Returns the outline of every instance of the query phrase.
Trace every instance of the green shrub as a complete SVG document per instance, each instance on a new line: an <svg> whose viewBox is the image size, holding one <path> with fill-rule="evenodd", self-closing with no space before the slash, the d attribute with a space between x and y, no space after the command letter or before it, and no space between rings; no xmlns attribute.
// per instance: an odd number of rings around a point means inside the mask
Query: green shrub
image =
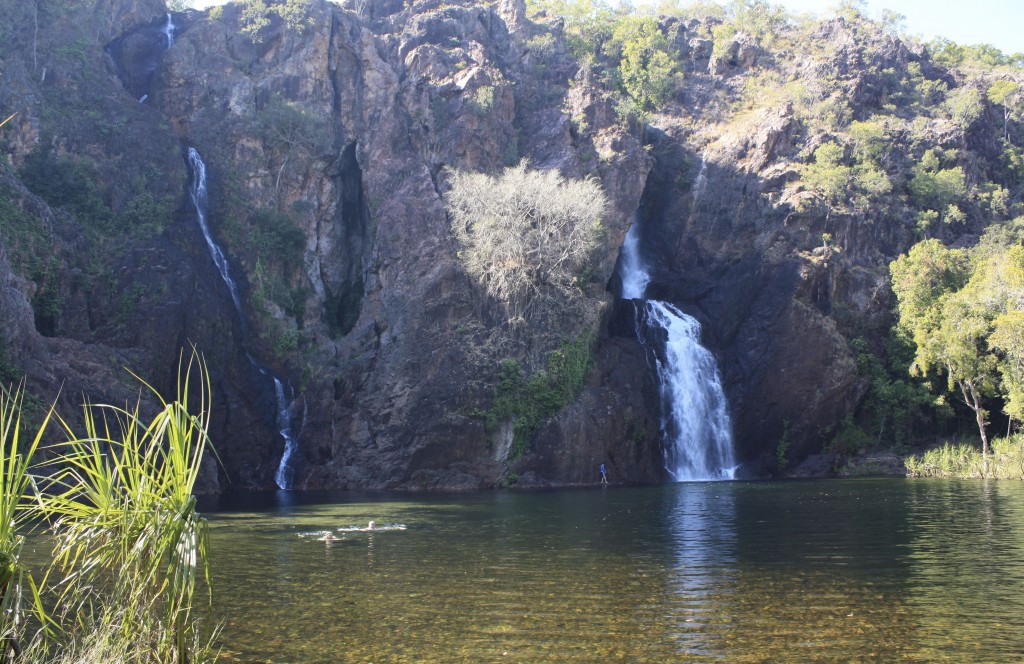
<svg viewBox="0 0 1024 664"><path fill-rule="evenodd" d="M945 209L952 203L966 196L967 192L965 172L961 167L942 168L939 153L932 149L925 152L920 161L913 169L914 174L909 184L910 193L920 208L941 211Z"/></svg>
<svg viewBox="0 0 1024 664"><path fill-rule="evenodd" d="M952 90L948 93L943 106L953 122L965 131L972 123L980 117L984 109L983 96L980 90L971 86L962 86Z"/></svg>
<svg viewBox="0 0 1024 664"><path fill-rule="evenodd" d="M44 585L55 611L45 623L52 628L35 648L34 657L48 661L55 654L73 661L190 662L209 658L209 652L193 613L197 584L209 582L206 521L197 511L193 492L208 440L210 385L205 363L195 353L187 366L180 367L177 400L167 403L145 382L160 406L152 420L143 417L140 403L133 408L102 405L84 407L84 435L78 435L62 420L68 441L56 448L57 456L46 462L40 482L39 511L47 518L54 536L53 562L47 576L59 579ZM190 414L185 405L191 401L200 414Z"/></svg>
<svg viewBox="0 0 1024 664"><path fill-rule="evenodd" d="M518 458L528 450L531 439L544 421L558 413L572 401L584 385L590 366L594 335L588 332L573 340L564 342L559 349L550 354L546 370L538 371L527 377L516 360L508 359L500 362L494 403L487 415L488 428L493 430L500 422L512 421L513 429L512 459Z"/></svg>
<svg viewBox="0 0 1024 664"><path fill-rule="evenodd" d="M473 112L480 116L485 116L491 111L494 105L495 97L495 88L490 85L485 85L476 89L469 99L469 105Z"/></svg>
<svg viewBox="0 0 1024 664"><path fill-rule="evenodd" d="M670 53L668 43L661 31L657 21L654 17L630 16L619 20L608 44L613 53L618 56L618 80L625 93L643 110L656 109L668 101L674 91L677 62Z"/></svg>
<svg viewBox="0 0 1024 664"><path fill-rule="evenodd" d="M31 191L45 200L51 207L64 209L73 214L85 229L105 234L114 230L114 214L109 203L107 191L100 184L100 178L94 165L86 160L55 156L48 152L37 150L26 157L20 175L23 182Z"/></svg>
<svg viewBox="0 0 1024 664"><path fill-rule="evenodd" d="M560 16L564 21L564 31L567 45L571 53L579 60L596 55L601 46L611 35L618 16L618 10L606 0L531 0L527 5L529 14L534 14L539 11L544 11L551 17Z"/></svg>
<svg viewBox="0 0 1024 664"><path fill-rule="evenodd" d="M151 193L145 191L132 197L118 214L119 226L128 229L135 229L146 232L156 234L160 233L172 215L174 201L171 196L165 196L158 198Z"/></svg>
<svg viewBox="0 0 1024 664"><path fill-rule="evenodd" d="M852 176L852 169L842 163L844 152L843 147L834 142L828 142L817 148L814 153L815 163L803 166L801 173L804 183L812 189L818 192L829 204L836 205L840 204L845 200L850 180Z"/></svg>
<svg viewBox="0 0 1024 664"><path fill-rule="evenodd" d="M253 213L249 221L249 247L257 256L259 260L286 270L301 266L305 243L305 235L289 214L272 208L262 208Z"/></svg>

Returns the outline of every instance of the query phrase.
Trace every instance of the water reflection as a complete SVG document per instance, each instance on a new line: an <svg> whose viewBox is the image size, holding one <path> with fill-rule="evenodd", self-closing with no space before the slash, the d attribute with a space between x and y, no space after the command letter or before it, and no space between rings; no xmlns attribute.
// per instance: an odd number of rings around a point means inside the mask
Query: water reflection
<svg viewBox="0 0 1024 664"><path fill-rule="evenodd" d="M1018 627L1024 608L1021 582L1024 577L1024 500L1019 485L1005 482L964 482L923 480L912 482L907 500L916 527L914 544L910 551L910 604L921 621L915 640L926 656L944 659L952 642L975 659L981 659L994 648L1024 654Z"/></svg>
<svg viewBox="0 0 1024 664"><path fill-rule="evenodd" d="M224 620L225 661L377 662L519 661L761 662L768 661L1015 661L1024 653L1024 637L1016 628L1024 611L1024 485L901 481L846 481L840 482L682 484L648 489L474 494L455 496L375 496L375 500L282 506L246 511L239 505L211 516L216 620ZM340 532L336 529L371 520L409 526L402 532ZM330 528L347 539L326 544L298 534Z"/></svg>
<svg viewBox="0 0 1024 664"><path fill-rule="evenodd" d="M668 495L667 525L670 532L675 565L668 579L671 602L668 615L673 624L671 637L676 641L679 654L688 657L712 655L721 634L714 608L723 601L722 596L733 592L735 561L735 497L733 491L717 483L675 484L675 493Z"/></svg>

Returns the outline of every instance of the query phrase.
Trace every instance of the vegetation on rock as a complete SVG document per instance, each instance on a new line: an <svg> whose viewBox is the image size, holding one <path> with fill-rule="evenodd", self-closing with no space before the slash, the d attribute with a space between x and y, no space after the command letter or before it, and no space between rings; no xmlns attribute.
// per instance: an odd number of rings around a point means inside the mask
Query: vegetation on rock
<svg viewBox="0 0 1024 664"><path fill-rule="evenodd" d="M589 265L602 233L602 219L608 204L599 183L591 179L570 181L556 172L530 169L525 161L495 177L480 173L452 172L447 200L454 235L461 245L460 257L467 270L483 287L488 295L507 307L509 320L520 325L570 301L579 290L582 274Z"/></svg>
<svg viewBox="0 0 1024 664"><path fill-rule="evenodd" d="M544 422L570 404L582 388L591 365L591 355L594 342L593 335L585 331L580 337L562 343L559 349L550 354L546 370L537 371L527 377L519 363L511 359L503 361L500 366L494 404L490 411L486 413L488 429L492 431L501 423L510 421L512 428L512 444L509 457L513 461L528 451L530 440Z"/></svg>

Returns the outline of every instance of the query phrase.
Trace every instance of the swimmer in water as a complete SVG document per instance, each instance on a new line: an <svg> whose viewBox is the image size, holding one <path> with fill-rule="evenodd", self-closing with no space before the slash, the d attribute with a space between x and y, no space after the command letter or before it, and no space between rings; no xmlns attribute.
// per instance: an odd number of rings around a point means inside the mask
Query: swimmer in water
<svg viewBox="0 0 1024 664"><path fill-rule="evenodd" d="M370 520L367 527L367 530L373 530L377 527L374 520Z"/></svg>

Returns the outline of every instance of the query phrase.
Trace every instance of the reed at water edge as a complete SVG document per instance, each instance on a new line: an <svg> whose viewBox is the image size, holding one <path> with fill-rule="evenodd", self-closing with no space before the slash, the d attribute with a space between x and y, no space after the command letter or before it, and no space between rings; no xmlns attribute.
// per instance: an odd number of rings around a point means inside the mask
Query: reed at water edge
<svg viewBox="0 0 1024 664"><path fill-rule="evenodd" d="M213 631L196 617L197 592L205 585L205 601L210 601L207 522L197 510L193 490L208 441L210 386L209 373L201 357L193 350L191 358L180 363L176 400L168 401L138 376L141 389L152 394L158 407L154 415L146 415L141 396L133 407L86 403L81 432L51 411L46 421L57 420L65 441L41 450L42 427L26 448L16 453L20 431L12 422L20 422L20 401L5 402L0 428L4 433L4 481L0 509L11 503L14 517L5 521L12 533L0 545L11 542L16 566L27 523L40 523L52 545L52 558L39 580L20 571L15 597L20 599L23 576L32 592L31 608L3 614L7 650L25 650L15 661L59 663L113 661L129 663L213 661ZM39 452L46 452L46 459L33 463Z"/></svg>

